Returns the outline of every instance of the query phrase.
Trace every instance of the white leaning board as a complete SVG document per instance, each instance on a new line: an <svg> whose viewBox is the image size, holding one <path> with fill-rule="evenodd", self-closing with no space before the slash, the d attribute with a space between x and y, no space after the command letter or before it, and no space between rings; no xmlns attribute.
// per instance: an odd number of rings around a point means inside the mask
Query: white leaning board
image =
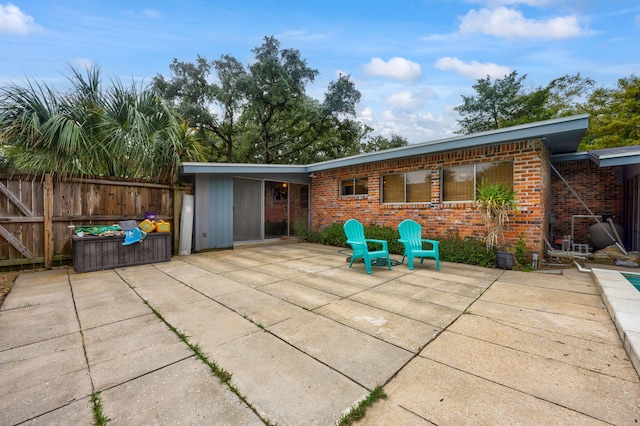
<svg viewBox="0 0 640 426"><path fill-rule="evenodd" d="M179 255L191 255L194 211L194 195L183 194L183 197L180 230Z"/></svg>

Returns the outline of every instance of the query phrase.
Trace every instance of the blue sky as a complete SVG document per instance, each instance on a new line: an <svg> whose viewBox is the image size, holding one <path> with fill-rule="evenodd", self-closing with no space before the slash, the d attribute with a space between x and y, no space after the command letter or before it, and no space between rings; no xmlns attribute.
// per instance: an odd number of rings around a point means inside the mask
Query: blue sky
<svg viewBox="0 0 640 426"><path fill-rule="evenodd" d="M308 95L321 99L329 83L342 73L350 75L362 97L357 109L359 119L384 136L399 135L414 143L446 138L457 129L458 115L452 109L461 102L461 95L473 95L472 85L481 77L499 78L515 70L527 75L526 82L532 87L543 86L561 75L579 73L596 81L599 86L614 87L618 79L640 73L640 3L634 0L414 0L387 1L309 0L175 1L20 0L0 1L0 85L24 82L26 78L62 88L68 75L67 63L81 68L90 64L99 65L105 80L115 77L125 82L135 79L149 82L158 73L170 77L169 65L173 58L192 63L198 54L214 60L227 53L248 66L253 56L251 50L261 45L265 36L275 36L284 48L297 48L310 67L321 73L308 89Z"/></svg>

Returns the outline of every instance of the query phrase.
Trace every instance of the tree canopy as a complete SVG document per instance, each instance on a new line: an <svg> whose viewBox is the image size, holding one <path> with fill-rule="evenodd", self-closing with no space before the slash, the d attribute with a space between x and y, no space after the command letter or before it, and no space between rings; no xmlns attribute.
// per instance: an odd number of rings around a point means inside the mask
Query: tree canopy
<svg viewBox="0 0 640 426"><path fill-rule="evenodd" d="M133 84L127 86L115 79L107 89L102 87L99 67L91 67L84 75L73 67L69 79L72 88L65 92L27 80L26 86L14 85L0 88L0 137L7 145L7 156L12 167L32 172L53 172L62 177L111 176L173 182L177 177L178 167L182 161L197 161L202 159L201 148L174 110L157 96L153 90Z"/></svg>
<svg viewBox="0 0 640 426"><path fill-rule="evenodd" d="M208 160L215 161L257 163L303 163L359 153L362 141L370 131L355 119L355 108L361 96L348 75L342 75L336 80L330 82L321 101L310 97L306 92L308 85L315 81L318 71L310 67L297 49L281 48L279 41L273 37L265 37L263 44L252 50L256 58L246 68L230 55L222 55L219 60L209 62L199 55L195 64L174 60L170 67L173 74L170 79L158 74L154 79L154 84L164 98L173 102L186 119L197 131L198 138L208 150Z"/></svg>
<svg viewBox="0 0 640 426"><path fill-rule="evenodd" d="M526 74L519 76L516 70L508 75L493 80L488 76L483 79L479 79L472 87L477 93L472 96L462 95L463 103L454 109L460 113L462 118L457 121L461 128L457 133L467 134L507 127L515 125L544 120L583 112L585 107L581 102L590 94L595 83L592 79L582 77L578 74L573 76L567 75L552 80L547 86L529 89L525 86Z"/></svg>
<svg viewBox="0 0 640 426"><path fill-rule="evenodd" d="M589 130L582 143L582 149L597 149L621 146L640 145L640 78L634 75L619 79L616 88L611 89L599 88L592 93L587 104L586 109L590 116Z"/></svg>
<svg viewBox="0 0 640 426"><path fill-rule="evenodd" d="M462 128L457 132L466 134L559 117L583 113L589 113L589 128L579 146L578 150L588 150L640 144L640 78L634 75L619 79L615 88L596 88L594 81L579 74L562 76L553 80L546 86L527 90L524 85L526 75L519 77L515 71L503 78L492 80L488 77L479 80L472 86L476 93L472 96L462 96L464 102L456 108L462 117L458 122Z"/></svg>

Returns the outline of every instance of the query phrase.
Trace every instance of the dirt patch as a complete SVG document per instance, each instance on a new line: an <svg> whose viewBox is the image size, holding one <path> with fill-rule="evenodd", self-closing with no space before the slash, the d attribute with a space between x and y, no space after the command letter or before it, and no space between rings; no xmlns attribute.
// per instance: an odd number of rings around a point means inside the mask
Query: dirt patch
<svg viewBox="0 0 640 426"><path fill-rule="evenodd" d="M19 273L19 271L8 271L6 272L0 272L0 307L1 307L8 293L10 292L15 280Z"/></svg>

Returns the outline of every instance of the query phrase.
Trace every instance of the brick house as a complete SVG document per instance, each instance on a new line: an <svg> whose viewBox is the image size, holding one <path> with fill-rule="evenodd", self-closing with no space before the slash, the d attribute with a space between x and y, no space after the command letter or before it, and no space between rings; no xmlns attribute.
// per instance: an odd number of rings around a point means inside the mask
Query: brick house
<svg viewBox="0 0 640 426"><path fill-rule="evenodd" d="M568 224L586 213L582 201L596 214L610 213L619 224L625 217L623 169L628 166L619 161L602 166L588 153L575 153L588 124L588 115L579 115L424 143L302 166L195 163L183 163L180 173L194 176L196 189L194 249L229 248L235 243L294 235L296 222L317 231L333 223L355 218L366 224L374 224L394 228L407 217L418 221L429 238L436 238L452 233L482 237L486 231L474 204L475 190L481 181L500 182L512 187L518 192L519 210L513 213L505 235L509 244L523 237L528 249L541 254L545 253L545 238L552 239L569 231ZM574 241L586 242L589 222L580 217L574 225ZM582 202L571 194L575 191L581 195Z"/></svg>

